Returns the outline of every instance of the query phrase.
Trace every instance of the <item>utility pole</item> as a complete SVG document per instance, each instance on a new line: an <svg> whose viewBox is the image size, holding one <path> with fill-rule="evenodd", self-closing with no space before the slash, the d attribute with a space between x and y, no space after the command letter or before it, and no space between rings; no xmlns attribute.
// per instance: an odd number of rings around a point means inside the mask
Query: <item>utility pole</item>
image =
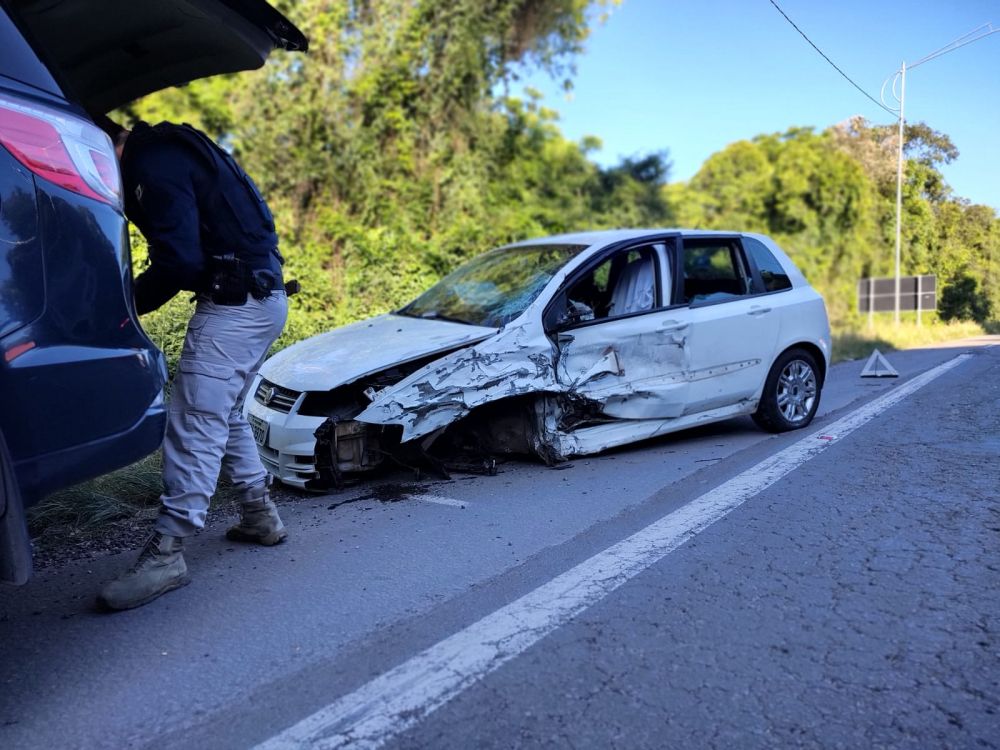
<svg viewBox="0 0 1000 750"><path fill-rule="evenodd" d="M896 204L895 253L894 323L897 327L900 323L901 271L901 221L904 141L904 112L906 64L903 60L899 70L900 92L899 101L897 183Z"/></svg>
<svg viewBox="0 0 1000 750"><path fill-rule="evenodd" d="M904 113L906 72L924 63L1000 31L1000 28L994 28L992 23L986 23L929 54L907 67L907 63L903 61L898 71L884 82L881 91L881 99L886 108L899 113L898 124L898 150L895 249L895 294L894 323L898 326L900 322L901 242L901 223L904 139ZM898 107L891 107L885 102L886 87L892 81L891 92L893 99L898 103ZM896 94L896 85L899 81L899 95Z"/></svg>

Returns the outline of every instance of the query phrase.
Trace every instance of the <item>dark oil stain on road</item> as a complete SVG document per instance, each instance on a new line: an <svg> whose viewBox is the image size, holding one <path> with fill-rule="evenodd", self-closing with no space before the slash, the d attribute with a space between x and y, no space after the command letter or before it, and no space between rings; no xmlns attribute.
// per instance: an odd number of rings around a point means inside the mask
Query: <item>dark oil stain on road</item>
<svg viewBox="0 0 1000 750"><path fill-rule="evenodd" d="M367 493L326 506L328 510L333 510L344 505L367 501L375 501L381 503L394 503L409 499L414 495L418 495L427 491L430 485L413 483L385 483L371 487Z"/></svg>

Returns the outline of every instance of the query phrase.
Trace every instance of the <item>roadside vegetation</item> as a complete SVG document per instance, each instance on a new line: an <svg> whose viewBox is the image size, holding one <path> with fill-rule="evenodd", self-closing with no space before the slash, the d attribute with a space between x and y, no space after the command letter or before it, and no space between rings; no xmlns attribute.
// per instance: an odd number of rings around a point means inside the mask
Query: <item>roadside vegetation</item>
<svg viewBox="0 0 1000 750"><path fill-rule="evenodd" d="M557 114L532 92L513 97L519 74L539 67L571 85L573 57L614 0L384 0L380 2L287 0L276 3L311 39L308 55L277 55L260 71L210 79L153 95L117 113L118 119L191 122L228 146L257 181L276 215L288 277L303 282L278 348L323 330L400 306L464 260L502 243L565 231L628 226L683 226L763 232L775 238L826 298L835 333L835 359L865 357L875 345L886 351L974 335L996 327L1000 311L1000 220L994 210L955 196L938 169L959 156L948 136L921 122L907 125L902 273L938 275L939 314L897 328L882 314L872 330L855 309L858 278L893 274L896 131L857 118L823 130L801 126L740 141L709 157L691 181L670 183L669 147L602 168L589 157L600 144L598 134L573 143L560 133ZM39 534L55 529L90 530L150 514L159 491L158 462L154 457L121 472L56 495L33 509L32 528ZM183 294L142 322L174 367L190 312L190 300ZM146 250L140 236L132 235L136 271L141 272Z"/></svg>
<svg viewBox="0 0 1000 750"><path fill-rule="evenodd" d="M837 362L866 358L877 348L884 353L900 350L927 347L983 335L992 331L973 321L942 321L935 316L925 314L923 324L918 326L912 316L904 316L898 326L893 323L891 316L878 318L870 328L867 323L841 324L832 326L833 360Z"/></svg>

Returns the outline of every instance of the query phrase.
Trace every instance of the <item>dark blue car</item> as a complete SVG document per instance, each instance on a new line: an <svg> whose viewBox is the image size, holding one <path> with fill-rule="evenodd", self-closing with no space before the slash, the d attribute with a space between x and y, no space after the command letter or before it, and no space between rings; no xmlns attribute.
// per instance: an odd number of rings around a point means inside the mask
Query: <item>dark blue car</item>
<svg viewBox="0 0 1000 750"><path fill-rule="evenodd" d="M159 0L155 3L88 0L0 0L0 422L0 580L20 584L28 579L32 563L23 510L52 491L129 464L159 447L165 424L163 389L167 376L163 356L141 328L133 304L131 260L118 167L110 141L90 118L156 90L209 75L259 67L274 48L305 49L303 34L263 0Z"/></svg>

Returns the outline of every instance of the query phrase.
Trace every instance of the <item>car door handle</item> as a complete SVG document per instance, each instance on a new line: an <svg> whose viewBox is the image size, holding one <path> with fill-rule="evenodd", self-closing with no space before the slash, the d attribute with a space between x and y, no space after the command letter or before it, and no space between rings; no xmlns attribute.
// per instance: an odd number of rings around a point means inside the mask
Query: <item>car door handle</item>
<svg viewBox="0 0 1000 750"><path fill-rule="evenodd" d="M770 312L772 308L768 307L752 307L747 314L753 316L757 316L765 314Z"/></svg>
<svg viewBox="0 0 1000 750"><path fill-rule="evenodd" d="M683 322L672 319L661 322L661 332L667 333L679 331L687 327L688 324Z"/></svg>

